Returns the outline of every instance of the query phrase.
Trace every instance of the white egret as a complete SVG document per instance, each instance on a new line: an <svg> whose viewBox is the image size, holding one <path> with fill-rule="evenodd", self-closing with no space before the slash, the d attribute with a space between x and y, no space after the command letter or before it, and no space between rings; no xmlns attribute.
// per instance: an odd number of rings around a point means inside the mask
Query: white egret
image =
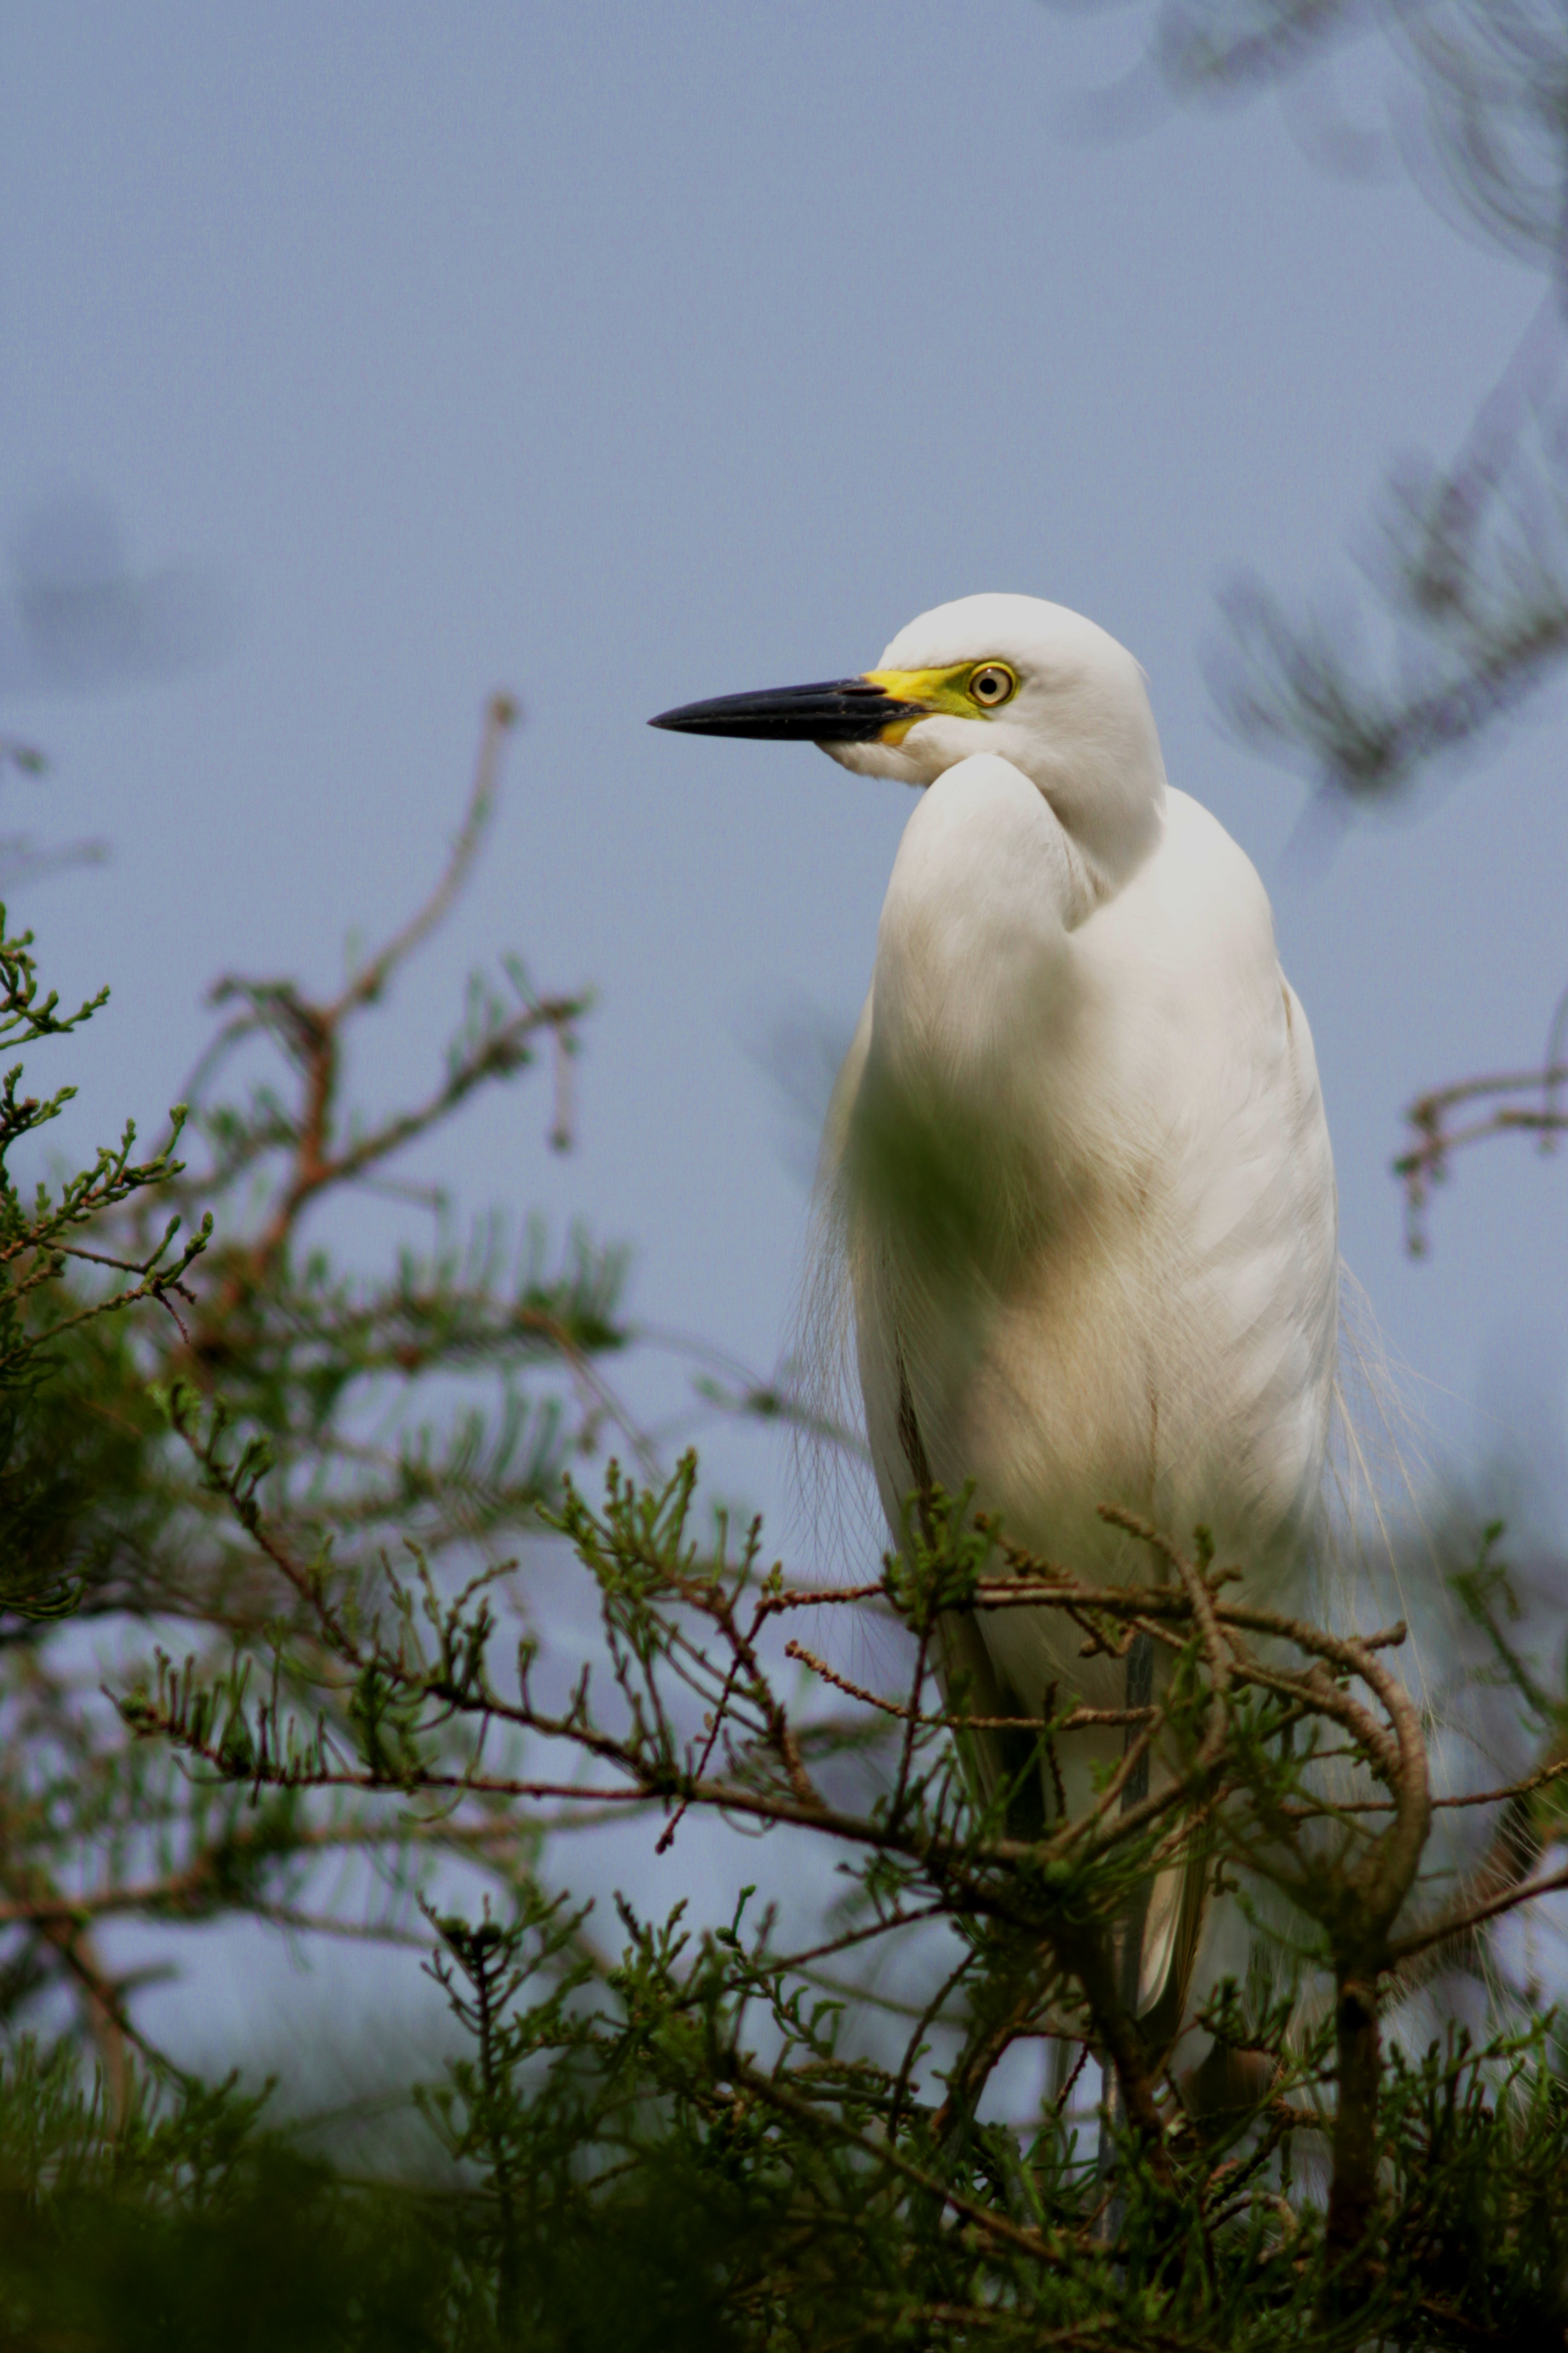
<svg viewBox="0 0 1568 2353"><path fill-rule="evenodd" d="M895 1535L911 1490L964 1485L1030 1550L1118 1582L1147 1576L1096 1507L1118 1502L1184 1537L1202 1520L1257 1586L1289 1578L1306 1556L1321 1479L1334 1376L1338 1271L1334 1172L1310 1029L1278 958L1269 902L1252 864L1211 813L1167 782L1142 672L1128 651L1087 618L1031 596L981 594L936 608L903 628L871 671L842 681L696 702L652 723L692 733L809 739L850 770L924 788L904 831L879 921L872 987L829 1113L824 1166L847 1252L867 1427L881 1501ZM1015 1610L952 1620L948 1672L963 1671L978 1713L1038 1716L1052 1688L1098 1707L1124 1704L1121 1677L1058 1613ZM1179 2024L1198 1933L1202 1883L1170 1873L1154 1894L1131 1975L1139 2010ZM999 1739L982 1761L993 1782L1005 1761ZM1074 1803L1087 1794L1089 1760L1080 1757Z"/></svg>

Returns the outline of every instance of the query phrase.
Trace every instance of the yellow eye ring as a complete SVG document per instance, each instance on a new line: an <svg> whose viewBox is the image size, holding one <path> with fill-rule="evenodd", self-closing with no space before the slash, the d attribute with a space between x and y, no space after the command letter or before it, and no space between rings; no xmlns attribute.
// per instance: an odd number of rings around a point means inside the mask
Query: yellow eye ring
<svg viewBox="0 0 1568 2353"><path fill-rule="evenodd" d="M988 661L977 667L970 675L967 687L973 699L983 710L991 711L1009 701L1016 691L1017 681L1016 675L1007 665L997 661Z"/></svg>

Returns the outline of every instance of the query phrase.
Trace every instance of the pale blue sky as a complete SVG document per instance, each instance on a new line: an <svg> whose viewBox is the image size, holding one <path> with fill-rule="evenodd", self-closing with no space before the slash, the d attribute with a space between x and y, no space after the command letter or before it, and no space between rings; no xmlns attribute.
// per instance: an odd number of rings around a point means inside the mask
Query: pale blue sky
<svg viewBox="0 0 1568 2353"><path fill-rule="evenodd" d="M693 696L860 669L913 613L973 589L1024 589L1081 607L1122 638L1148 668L1172 779L1208 801L1259 863L1317 1041L1340 1166L1344 1250L1460 1444L1560 1428L1568 1166L1512 1145L1465 1164L1434 1219L1435 1258L1411 1267L1388 1168L1401 1104L1419 1084L1533 1055L1568 968L1561 905L1568 818L1551 727L1539 723L1407 824L1362 826L1312 883L1281 865L1303 790L1221 740L1198 669L1218 579L1246 563L1290 591L1334 585L1384 459L1402 445L1449 450L1536 296L1530 275L1465 243L1404 185L1352 188L1318 175L1270 103L1089 149L1057 135L1061 100L1132 59L1140 13L1084 24L1023 0L531 0L229 6L56 0L9 11L0 43L0 530L52 491L85 484L114 502L135 565L206 566L234 617L226 658L187 679L86 697L11 698L0 717L54 755L50 786L5 784L0 828L107 835L113 864L38 883L26 903L57 982L114 985L115 1006L69 1059L83 1090L76 1132L157 1120L205 1033L198 997L222 966L334 978L346 934L386 928L424 886L458 817L483 696L508 685L528 704L493 853L366 1082L373 1101L418 1083L476 959L517 945L542 983L599 989L580 1074L581 1149L552 1163L540 1092L492 1103L435 1164L468 1202L578 1213L636 1247L633 1306L769 1366L784 1332L805 1209L774 1087L749 1049L771 1020L808 1007L847 1030L868 977L879 900L909 801L800 747L699 743L647 731L648 713ZM782 1490L771 1440L718 1437L716 1474L772 1506Z"/></svg>

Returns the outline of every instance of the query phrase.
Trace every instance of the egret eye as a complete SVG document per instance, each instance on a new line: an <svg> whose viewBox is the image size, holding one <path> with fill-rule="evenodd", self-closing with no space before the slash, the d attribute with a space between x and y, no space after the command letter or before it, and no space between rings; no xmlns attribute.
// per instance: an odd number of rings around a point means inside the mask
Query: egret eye
<svg viewBox="0 0 1568 2353"><path fill-rule="evenodd" d="M969 690L975 702L987 710L995 708L1009 700L1016 689L1016 678L1005 665L996 662L982 664L971 674Z"/></svg>

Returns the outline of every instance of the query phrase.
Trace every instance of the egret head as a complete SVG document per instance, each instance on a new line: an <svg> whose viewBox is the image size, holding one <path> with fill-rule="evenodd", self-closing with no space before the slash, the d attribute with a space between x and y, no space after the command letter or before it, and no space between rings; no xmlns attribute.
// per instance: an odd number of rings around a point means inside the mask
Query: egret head
<svg viewBox="0 0 1568 2353"><path fill-rule="evenodd" d="M664 712L650 723L684 732L809 740L853 771L923 786L977 753L1000 754L1034 782L1104 887L1114 891L1142 862L1159 835L1165 785L1158 737L1141 669L1127 650L1098 626L1063 607L1028 596L985 593L938 607L900 629L873 669L858 677L816 685L723 697Z"/></svg>

